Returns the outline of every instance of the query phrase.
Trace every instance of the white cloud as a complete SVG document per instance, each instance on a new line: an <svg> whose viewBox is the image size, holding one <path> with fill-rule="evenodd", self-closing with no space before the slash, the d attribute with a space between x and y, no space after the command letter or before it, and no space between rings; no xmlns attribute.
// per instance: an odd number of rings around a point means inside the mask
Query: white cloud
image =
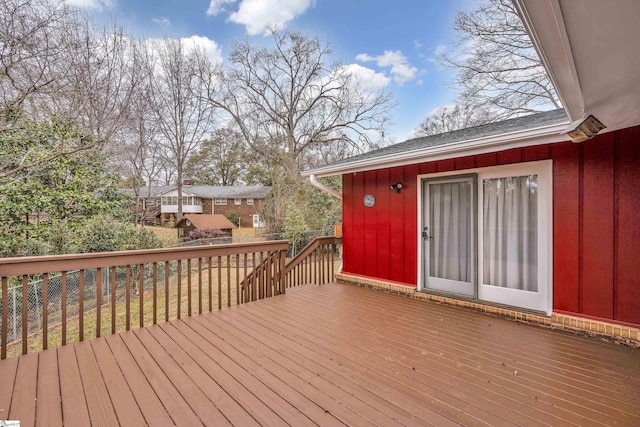
<svg viewBox="0 0 640 427"><path fill-rule="evenodd" d="M390 67L390 72L393 77L394 81L401 85L415 78L418 72L417 68L410 65L408 59L401 51L397 50L398 51L384 51L383 55L373 56L363 53L356 56L357 61L368 62L374 61L378 66L383 68Z"/></svg>
<svg viewBox="0 0 640 427"><path fill-rule="evenodd" d="M382 89L390 84L391 79L383 74L369 68L356 64L349 64L342 67L356 79L359 87L365 90L378 90Z"/></svg>
<svg viewBox="0 0 640 427"><path fill-rule="evenodd" d="M100 11L107 9L113 9L115 6L115 0L64 0L67 5L85 9L94 9Z"/></svg>
<svg viewBox="0 0 640 427"><path fill-rule="evenodd" d="M447 48L446 45L438 44L434 50L434 53L439 56L440 56L445 53Z"/></svg>
<svg viewBox="0 0 640 427"><path fill-rule="evenodd" d="M221 64L223 60L222 52L218 44L214 41L205 36L193 35L189 37L179 38L186 52L197 50L204 51L213 64ZM163 49L164 40L156 38L149 38L144 41L150 49L153 56L162 51Z"/></svg>
<svg viewBox="0 0 640 427"><path fill-rule="evenodd" d="M287 23L310 8L315 6L315 0L241 0L238 10L229 16L229 21L245 25L248 35L255 35L265 32L268 26L282 27ZM212 0L218 3L229 0Z"/></svg>
<svg viewBox="0 0 640 427"><path fill-rule="evenodd" d="M166 17L155 17L157 18L152 18L152 21L155 23L162 25L170 26L171 25L171 21Z"/></svg>
<svg viewBox="0 0 640 427"><path fill-rule="evenodd" d="M205 36L194 35L187 38L181 38L182 41L187 49L203 49L212 62L218 64L222 63L222 53L220 48L218 44L214 41Z"/></svg>
<svg viewBox="0 0 640 427"><path fill-rule="evenodd" d="M214 16L221 12L225 12L225 5L234 3L238 0L211 0L208 8L206 14L210 16Z"/></svg>

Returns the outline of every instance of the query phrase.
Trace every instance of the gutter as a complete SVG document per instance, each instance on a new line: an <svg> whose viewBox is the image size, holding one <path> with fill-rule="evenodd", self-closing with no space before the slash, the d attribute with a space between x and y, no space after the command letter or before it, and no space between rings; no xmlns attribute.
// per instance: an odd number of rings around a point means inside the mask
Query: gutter
<svg viewBox="0 0 640 427"><path fill-rule="evenodd" d="M472 155L508 149L570 140L564 133L569 122L564 121L559 123L536 128L516 131L512 132L428 147L370 158L361 159L334 165L329 165L302 172L302 176L322 177L398 166L429 161L433 161L461 156Z"/></svg>
<svg viewBox="0 0 640 427"><path fill-rule="evenodd" d="M342 195L337 191L325 185L318 181L317 180L315 174L310 174L309 177L310 183L315 187L319 189L340 200L342 200Z"/></svg>

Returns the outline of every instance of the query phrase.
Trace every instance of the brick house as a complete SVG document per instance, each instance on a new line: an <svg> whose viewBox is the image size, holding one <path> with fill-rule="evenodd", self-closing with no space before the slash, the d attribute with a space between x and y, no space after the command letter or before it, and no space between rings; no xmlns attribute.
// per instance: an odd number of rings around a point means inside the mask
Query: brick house
<svg viewBox="0 0 640 427"><path fill-rule="evenodd" d="M239 218L239 228L254 228L265 227L260 215L264 204L264 200L271 188L264 186L222 186L194 185L192 186L183 186L182 192L183 204L183 213L204 214L237 214ZM178 190L174 187L156 196L160 201L161 223L168 223L171 217L175 219L178 209Z"/></svg>

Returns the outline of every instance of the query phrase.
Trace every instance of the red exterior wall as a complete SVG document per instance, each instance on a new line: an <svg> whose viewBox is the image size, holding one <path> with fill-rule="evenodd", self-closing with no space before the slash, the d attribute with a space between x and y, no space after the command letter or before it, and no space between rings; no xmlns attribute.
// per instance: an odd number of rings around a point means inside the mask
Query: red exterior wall
<svg viewBox="0 0 640 427"><path fill-rule="evenodd" d="M392 168L343 175L343 216L344 272L416 286L418 217L416 178L418 174L423 174L548 159L553 159L553 238L554 310L640 325L640 126L601 135L578 145L569 142L523 148ZM364 194L374 194L377 202L373 208L363 207ZM389 185L400 180L405 186L401 193L390 190Z"/></svg>

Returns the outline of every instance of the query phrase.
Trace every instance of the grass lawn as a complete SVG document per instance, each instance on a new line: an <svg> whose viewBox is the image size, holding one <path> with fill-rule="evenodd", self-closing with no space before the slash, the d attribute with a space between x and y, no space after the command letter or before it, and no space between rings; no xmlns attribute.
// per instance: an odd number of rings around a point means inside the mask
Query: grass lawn
<svg viewBox="0 0 640 427"><path fill-rule="evenodd" d="M179 243L177 229L159 226L150 226L146 225L145 228L155 233L161 240L163 244L163 247L167 247L175 245Z"/></svg>

